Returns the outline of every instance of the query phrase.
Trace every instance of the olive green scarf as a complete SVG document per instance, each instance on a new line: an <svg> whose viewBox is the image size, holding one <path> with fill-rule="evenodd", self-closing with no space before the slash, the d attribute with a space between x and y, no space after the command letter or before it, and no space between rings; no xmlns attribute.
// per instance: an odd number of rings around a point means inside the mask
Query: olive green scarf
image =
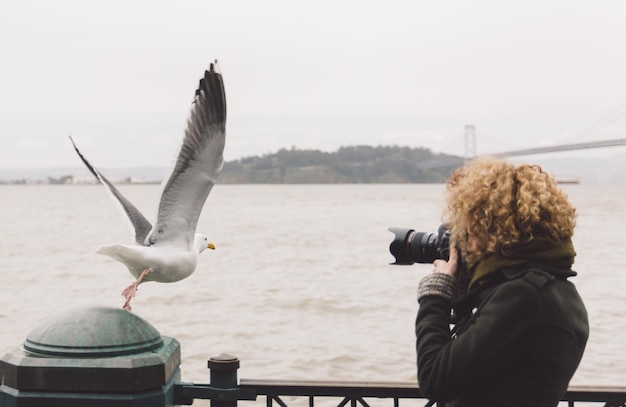
<svg viewBox="0 0 626 407"><path fill-rule="evenodd" d="M546 238L535 238L530 242L513 245L510 250L511 254L506 256L502 254L493 254L477 262L470 271L471 280L469 286L470 289L481 283L488 276L492 273L502 268L525 267L541 267L565 269L570 269L574 261L575 253L571 239L557 241Z"/></svg>

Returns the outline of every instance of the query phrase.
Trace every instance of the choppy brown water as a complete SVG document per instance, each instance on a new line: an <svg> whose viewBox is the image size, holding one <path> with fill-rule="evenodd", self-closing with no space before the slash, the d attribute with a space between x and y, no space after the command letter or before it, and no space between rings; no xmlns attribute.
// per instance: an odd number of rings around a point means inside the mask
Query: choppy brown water
<svg viewBox="0 0 626 407"><path fill-rule="evenodd" d="M432 269L430 265L390 266L388 226L406 226L433 233L438 226L443 185L315 185L249 186L217 185L209 197L199 226L216 244L218 250L202 253L196 273L178 284L142 284L134 303L134 311L154 325L164 335L176 337L182 345L184 381L207 382L206 358L227 352L241 359L240 378L415 381L414 319L417 308L415 293L418 280ZM95 186L0 186L0 277L0 352L12 351L45 318L69 308L91 305L122 306L120 291L133 280L123 265L91 253L99 244L132 242L131 230L101 187ZM574 242L578 253L575 268L581 274L574 280L586 302L590 315L592 330L588 349L572 384L599 385L623 385L626 319L623 310L626 298L626 259L623 252L626 223L626 185L568 185L564 187L580 213ZM159 191L158 186L126 186L121 189L147 216L153 213Z"/></svg>

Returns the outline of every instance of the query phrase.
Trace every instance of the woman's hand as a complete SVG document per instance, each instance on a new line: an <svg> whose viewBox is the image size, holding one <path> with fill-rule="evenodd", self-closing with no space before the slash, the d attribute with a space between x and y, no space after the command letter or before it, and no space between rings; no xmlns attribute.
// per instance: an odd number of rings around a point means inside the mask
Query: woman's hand
<svg viewBox="0 0 626 407"><path fill-rule="evenodd" d="M434 268L433 273L440 273L447 274L451 276L456 277L458 270L458 253L456 248L450 248L450 253L448 261L438 259L433 262Z"/></svg>

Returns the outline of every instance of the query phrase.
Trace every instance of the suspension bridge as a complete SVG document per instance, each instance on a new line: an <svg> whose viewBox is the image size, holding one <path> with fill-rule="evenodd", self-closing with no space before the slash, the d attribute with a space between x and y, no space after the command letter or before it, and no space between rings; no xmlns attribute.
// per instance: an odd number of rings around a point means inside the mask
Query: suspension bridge
<svg viewBox="0 0 626 407"><path fill-rule="evenodd" d="M465 129L465 153L464 157L452 157L426 161L417 164L418 169L425 169L446 167L459 166L470 160L483 156L487 156L495 158L501 158L557 152L576 150L612 147L626 145L626 138L597 141L591 141L530 148L515 150L504 152L481 155L476 155L476 134L474 125L468 125Z"/></svg>

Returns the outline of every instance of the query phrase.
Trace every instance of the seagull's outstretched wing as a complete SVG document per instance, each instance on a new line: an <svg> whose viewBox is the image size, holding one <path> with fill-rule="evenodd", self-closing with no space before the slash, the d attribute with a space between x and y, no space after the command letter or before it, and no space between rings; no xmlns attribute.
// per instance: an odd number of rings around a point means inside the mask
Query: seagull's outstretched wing
<svg viewBox="0 0 626 407"><path fill-rule="evenodd" d="M216 69L215 64L211 64L210 68L201 79L193 102L182 145L170 174L163 182L163 188L158 210L157 222L151 231L146 242L149 245L170 244L188 248L192 247L198 219L205 202L221 170L223 163L223 153L225 141L226 103L222 76Z"/></svg>
<svg viewBox="0 0 626 407"><path fill-rule="evenodd" d="M135 231L135 239L137 243L144 245L148 234L152 228L151 224L137 208L121 194L117 188L112 184L94 167L90 164L78 149L71 136L69 137L77 153L83 162L91 172L107 189L110 194L121 207L124 212L128 217Z"/></svg>

